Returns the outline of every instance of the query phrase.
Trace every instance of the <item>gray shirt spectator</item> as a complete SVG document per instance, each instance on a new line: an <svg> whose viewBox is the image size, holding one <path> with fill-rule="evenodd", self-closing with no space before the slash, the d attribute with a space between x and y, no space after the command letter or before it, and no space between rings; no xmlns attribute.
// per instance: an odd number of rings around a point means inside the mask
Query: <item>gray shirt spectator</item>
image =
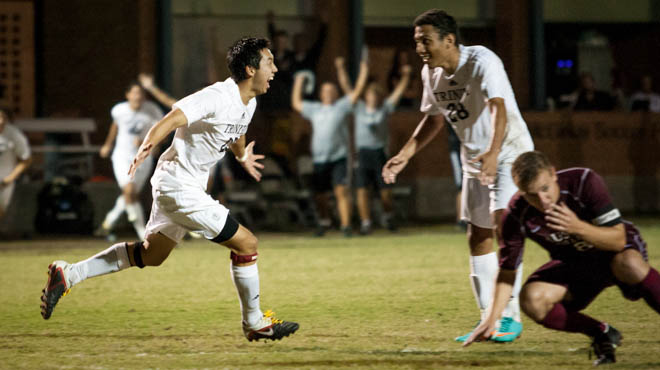
<svg viewBox="0 0 660 370"><path fill-rule="evenodd" d="M355 128L356 146L360 148L379 149L387 146L389 128L387 123L389 115L395 110L395 106L387 100L380 106L370 110L362 100L356 103L354 116L355 118Z"/></svg>
<svg viewBox="0 0 660 370"><path fill-rule="evenodd" d="M314 163L322 163L331 162L346 157L348 152L348 140L349 136L347 122L346 118L352 109L351 98L347 95L330 104L325 105L321 102L309 101L305 100L302 104L302 116L310 121L312 126L312 137L311 150Z"/></svg>

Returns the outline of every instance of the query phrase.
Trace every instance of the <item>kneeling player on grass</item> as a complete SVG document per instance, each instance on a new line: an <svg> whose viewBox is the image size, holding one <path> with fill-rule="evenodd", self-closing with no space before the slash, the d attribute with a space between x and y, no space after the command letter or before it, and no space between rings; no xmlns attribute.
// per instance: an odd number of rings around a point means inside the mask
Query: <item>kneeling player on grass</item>
<svg viewBox="0 0 660 370"><path fill-rule="evenodd" d="M651 308L660 313L660 274L647 263L646 244L636 228L630 223L622 220L619 211L612 204L610 196L601 177L589 168L573 168L557 172L544 154L535 151L521 154L512 165L512 174L519 191L511 200L503 218L500 269L488 318L477 327L464 345L489 336L511 293L517 265L521 263L525 237L530 238L549 252L551 260L533 273L522 287L520 302L522 310L532 319L548 328L562 331L582 333L592 338L592 347L597 357L594 365L615 362L615 349L621 342L622 336L615 328L581 313L605 288L616 284L628 300L644 299Z"/></svg>
<svg viewBox="0 0 660 370"><path fill-rule="evenodd" d="M129 170L132 176L151 152L172 130L177 129L172 145L160 158L151 182L154 200L144 242L118 243L88 259L74 264L56 260L48 267L49 278L42 296L42 317L48 319L61 296L73 286L88 278L122 270L131 267L159 266L188 231L196 231L212 241L231 249L232 277L239 295L242 312L243 331L248 340L269 339L280 339L295 332L300 326L296 323L276 320L270 311L262 314L259 303L259 281L257 265L257 239L250 231L235 221L224 206L211 198L205 191L210 168L224 156L226 150L231 150L248 173L258 181L262 178L259 169L264 167L256 161L264 157L253 153L253 142L245 147L245 135L256 106L256 95L265 94L276 71L267 39L243 38L235 43L228 51L227 60L232 77L201 90L177 102L170 113L149 130Z"/></svg>

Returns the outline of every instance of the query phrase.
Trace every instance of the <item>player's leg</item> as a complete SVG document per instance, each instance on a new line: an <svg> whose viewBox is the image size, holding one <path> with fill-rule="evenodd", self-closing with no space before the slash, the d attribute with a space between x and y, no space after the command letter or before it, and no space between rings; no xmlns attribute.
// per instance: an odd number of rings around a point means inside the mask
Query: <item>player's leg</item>
<svg viewBox="0 0 660 370"><path fill-rule="evenodd" d="M48 319L60 298L74 286L87 279L123 270L132 266L137 266L141 268L148 266L158 266L165 260L177 243L166 236L158 234L149 234L146 241L142 242L128 243L124 242L115 244L91 257L85 260L71 264L64 261L54 261L48 268L49 277L46 286L42 292L41 312L44 319Z"/></svg>
<svg viewBox="0 0 660 370"><path fill-rule="evenodd" d="M257 265L258 249L258 240L249 230L234 220L231 216L227 215L226 221L220 232L212 241L225 246L231 250L231 273L239 298L242 314L242 320L244 333L248 340L270 339L277 340L294 333L300 327L297 323L278 320L274 318L272 312L268 311L264 314L260 308L260 289L259 274Z"/></svg>
<svg viewBox="0 0 660 370"><path fill-rule="evenodd" d="M560 261L555 260L547 263L534 272L523 287L520 296L520 303L523 310L528 316L538 323L549 329L574 333L582 333L593 339L592 346L597 357L594 365L615 362L615 347L621 344L622 335L616 329L583 313L579 312L588 306L603 289L609 285L605 274L599 275L597 267L589 271L587 277L580 267L571 267Z"/></svg>
<svg viewBox="0 0 660 370"><path fill-rule="evenodd" d="M122 192L125 200L127 217L133 226L137 234L139 239L143 239L145 235L145 223L144 212L138 198L137 187L134 182L129 182L123 187Z"/></svg>
<svg viewBox="0 0 660 370"><path fill-rule="evenodd" d="M619 286L623 292L625 297L632 300L643 298L651 308L660 314L660 275L657 270L651 267L647 261L647 257L646 244L636 228L631 224L625 222L626 236L626 248L621 252L616 254L611 261L612 272L618 282Z"/></svg>
<svg viewBox="0 0 660 370"><path fill-rule="evenodd" d="M499 268L497 255L493 250L493 228L489 210L490 197L488 187L481 185L478 179L465 176L463 180L463 195L461 217L468 222L467 236L470 253L469 261L470 267L470 281L477 305L481 313L480 320L482 319L491 300L497 273ZM454 339L460 342L464 341L472 333L468 333Z"/></svg>
<svg viewBox="0 0 660 370"><path fill-rule="evenodd" d="M107 213L99 229L95 233L96 236L106 236L110 233L114 226L121 216L125 210L125 204L126 206L124 195L120 194L117 198L115 204L111 210Z"/></svg>
<svg viewBox="0 0 660 370"><path fill-rule="evenodd" d="M336 199L337 209L340 219L341 229L345 237L351 237L351 231L350 223L351 213L351 201L347 186L347 163L345 158L337 161L333 162L331 171L333 190Z"/></svg>

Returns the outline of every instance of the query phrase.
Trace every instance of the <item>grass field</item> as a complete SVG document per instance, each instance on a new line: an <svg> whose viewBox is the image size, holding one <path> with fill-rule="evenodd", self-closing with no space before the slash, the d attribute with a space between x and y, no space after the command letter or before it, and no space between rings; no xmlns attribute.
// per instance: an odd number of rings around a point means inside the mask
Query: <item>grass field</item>
<svg viewBox="0 0 660 370"><path fill-rule="evenodd" d="M184 242L160 268L134 269L85 281L60 301L51 319L44 322L39 313L39 295L47 277L45 268L53 259L80 260L108 246L104 241L82 239L0 243L0 285L0 369L88 369L319 368L472 368L476 366L511 369L590 368L587 337L550 331L524 318L524 335L514 344L478 343L464 350L452 338L468 331L479 317L469 285L465 236L446 226L405 229L396 234L379 232L372 236L345 239L336 233L320 240L302 235L260 234L260 268L262 309L273 308L279 317L301 323L300 331L280 342L248 343L242 335L238 299L229 274L228 252L206 241ZM585 312L609 322L623 332L624 344L618 351L616 368L645 369L660 366L659 316L642 302L624 301L617 288L609 288ZM660 268L660 221L648 220L639 224L648 243L652 265ZM525 257L525 276L548 259L543 249L529 243Z"/></svg>

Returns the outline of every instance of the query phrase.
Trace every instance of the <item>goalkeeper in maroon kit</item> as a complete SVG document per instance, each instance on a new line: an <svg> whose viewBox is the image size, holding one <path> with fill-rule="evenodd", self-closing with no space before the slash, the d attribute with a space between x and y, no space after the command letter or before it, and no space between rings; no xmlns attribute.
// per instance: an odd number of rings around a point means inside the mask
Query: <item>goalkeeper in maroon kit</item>
<svg viewBox="0 0 660 370"><path fill-rule="evenodd" d="M517 267L522 261L525 237L531 239L549 252L551 260L532 273L522 288L520 299L521 308L529 317L547 328L569 332L582 333L592 338L592 347L597 358L594 365L615 362L615 348L621 344L622 335L608 324L581 313L606 287L617 285L626 299L633 300L644 299L651 308L660 314L660 274L648 264L646 246L638 230L630 223L622 220L620 213L614 205L602 178L589 168L572 168L556 172L546 155L537 151L521 154L512 165L512 174L519 191L511 200L503 216L500 256L500 269L488 318L477 327L464 345L489 337L494 330L495 323L510 297Z"/></svg>

